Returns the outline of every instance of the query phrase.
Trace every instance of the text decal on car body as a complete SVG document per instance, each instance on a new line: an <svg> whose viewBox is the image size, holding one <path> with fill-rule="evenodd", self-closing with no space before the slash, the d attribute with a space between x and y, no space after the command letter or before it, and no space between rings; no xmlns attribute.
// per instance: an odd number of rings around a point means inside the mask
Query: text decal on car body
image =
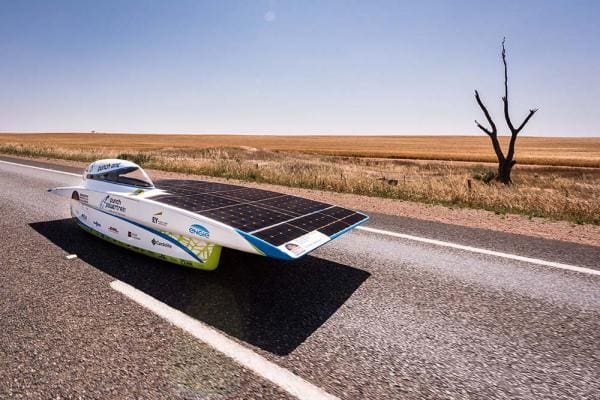
<svg viewBox="0 0 600 400"><path fill-rule="evenodd" d="M152 222L155 224L163 226L167 226L169 224L159 218L162 217L163 213L163 211L161 211L156 213L155 213L152 218Z"/></svg>
<svg viewBox="0 0 600 400"><path fill-rule="evenodd" d="M172 248L172 245L169 243L157 240L153 238L151 241L151 243L155 246L160 246L168 248Z"/></svg>
<svg viewBox="0 0 600 400"><path fill-rule="evenodd" d="M101 201L100 208L103 209L109 209L118 213L125 213L126 211L126 207L122 206L122 201L119 199L112 198L109 194Z"/></svg>
<svg viewBox="0 0 600 400"><path fill-rule="evenodd" d="M209 238L210 237L210 233L209 232L206 228L201 225L197 224L194 224L190 226L189 231L191 234L205 238Z"/></svg>
<svg viewBox="0 0 600 400"><path fill-rule="evenodd" d="M121 163L105 163L107 164L102 164L98 165L97 170L98 173L102 171L120 167Z"/></svg>

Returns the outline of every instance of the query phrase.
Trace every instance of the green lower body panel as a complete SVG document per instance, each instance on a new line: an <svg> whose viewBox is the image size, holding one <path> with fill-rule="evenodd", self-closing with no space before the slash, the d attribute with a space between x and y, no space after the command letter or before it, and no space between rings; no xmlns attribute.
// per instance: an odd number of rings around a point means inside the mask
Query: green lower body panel
<svg viewBox="0 0 600 400"><path fill-rule="evenodd" d="M221 250L221 246L214 245L208 258L202 262L186 260L152 251L134 246L128 243L125 243L95 230L85 225L75 218L75 219L80 227L87 232L97 237L116 245L154 258L166 261L171 263L193 268L204 270L213 270L217 268L219 262Z"/></svg>

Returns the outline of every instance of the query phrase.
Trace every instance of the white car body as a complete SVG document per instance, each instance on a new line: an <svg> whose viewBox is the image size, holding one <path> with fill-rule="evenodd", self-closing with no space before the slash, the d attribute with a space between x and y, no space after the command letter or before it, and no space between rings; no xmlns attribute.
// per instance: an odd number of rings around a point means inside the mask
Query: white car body
<svg viewBox="0 0 600 400"><path fill-rule="evenodd" d="M179 264L197 268L210 270L217 267L222 247L283 259L295 259L302 256L334 238L317 230L303 232L291 241L278 245L266 242L253 234L204 215L160 201L152 198L178 198L167 190L156 188L148 176L138 165L126 160L109 159L94 162L84 171L82 183L77 186L49 189L53 193L70 198L71 214L83 229L103 239L145 254ZM256 201L236 202L238 208L245 205L255 210ZM229 185L229 193L239 193L249 189ZM367 220L363 214L357 213L362 216L360 222L347 227L344 232ZM127 176L132 173L140 174L142 179L133 179ZM298 221L301 216L275 225ZM218 196L213 192L196 194L198 196L205 195ZM179 195L179 198L195 198L191 195ZM219 207L228 209L235 206ZM301 199L288 196L292 200ZM282 214L280 210L272 213ZM258 230L272 229L266 227Z"/></svg>

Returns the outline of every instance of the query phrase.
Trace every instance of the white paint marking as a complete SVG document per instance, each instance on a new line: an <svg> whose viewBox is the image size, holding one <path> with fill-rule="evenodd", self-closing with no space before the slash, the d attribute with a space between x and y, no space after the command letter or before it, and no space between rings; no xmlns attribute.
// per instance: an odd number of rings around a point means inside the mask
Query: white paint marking
<svg viewBox="0 0 600 400"><path fill-rule="evenodd" d="M299 399L313 400L324 399L332 400L337 398L279 366L271 362L249 349L230 339L223 334L203 323L167 305L126 283L116 280L109 285L114 289L176 326L187 332L261 377L270 381Z"/></svg>
<svg viewBox="0 0 600 400"><path fill-rule="evenodd" d="M39 167L23 164L11 162L0 160L0 163L23 167L40 170L55 173L73 176L80 177L83 175L79 174L73 173L57 170Z"/></svg>
<svg viewBox="0 0 600 400"><path fill-rule="evenodd" d="M521 256L508 253L501 252L479 248L448 242L438 240L419 237L395 232L360 226L355 229L388 236L390 236L440 246L458 249L472 252L482 254L525 262L556 268L600 276L600 270L596 270L588 268L538 259Z"/></svg>
<svg viewBox="0 0 600 400"><path fill-rule="evenodd" d="M77 258L77 255L75 254L69 254L71 255L67 255L66 258L66 259L71 260Z"/></svg>

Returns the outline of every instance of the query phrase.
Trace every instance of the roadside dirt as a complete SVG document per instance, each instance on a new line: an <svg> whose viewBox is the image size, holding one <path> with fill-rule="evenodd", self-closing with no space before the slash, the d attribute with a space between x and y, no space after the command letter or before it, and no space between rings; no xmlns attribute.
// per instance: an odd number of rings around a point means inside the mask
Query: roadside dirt
<svg viewBox="0 0 600 400"><path fill-rule="evenodd" d="M600 226L587 224L579 225L564 221L556 221L540 218L530 218L526 216L513 214L499 215L489 211L482 210L429 205L399 200L378 198L356 195L287 187L268 184L261 184L196 175L192 175L152 170L146 170L153 179L188 179L209 180L217 182L227 182L282 192L342 206L367 212L375 212L383 214L410 217L425 220L470 227L531 236L596 246L600 246ZM59 165L66 165L85 168L88 163L63 160L47 159L38 158L37 160Z"/></svg>

